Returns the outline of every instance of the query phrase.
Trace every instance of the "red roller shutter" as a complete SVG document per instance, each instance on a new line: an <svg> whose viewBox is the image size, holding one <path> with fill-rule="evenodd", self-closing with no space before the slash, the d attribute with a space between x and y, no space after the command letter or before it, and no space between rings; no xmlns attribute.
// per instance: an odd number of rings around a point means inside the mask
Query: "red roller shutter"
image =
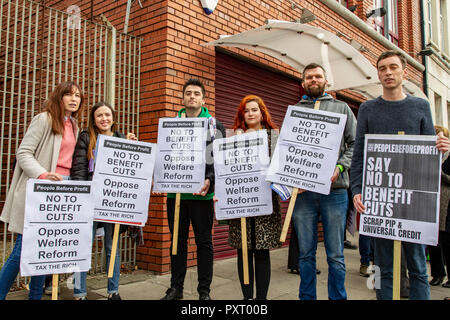
<svg viewBox="0 0 450 320"><path fill-rule="evenodd" d="M298 102L303 94L303 89L299 80L288 76L281 73L275 72L244 60L239 59L216 50L216 70L215 93L215 114L217 119L223 123L226 129L231 129L238 106L243 97L250 94L254 94L260 96L264 101L267 106L275 124L280 128L284 118L287 106ZM213 239L214 245L214 259L229 257L236 255L236 250L232 248L228 245L228 225L223 225L215 222ZM282 208L284 214L287 210L288 202L282 202ZM284 243L287 245L288 241Z"/></svg>

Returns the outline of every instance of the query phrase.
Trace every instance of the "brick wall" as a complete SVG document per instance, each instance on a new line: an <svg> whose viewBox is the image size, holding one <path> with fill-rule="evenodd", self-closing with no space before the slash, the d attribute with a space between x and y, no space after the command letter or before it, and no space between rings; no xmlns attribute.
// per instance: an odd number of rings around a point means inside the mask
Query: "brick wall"
<svg viewBox="0 0 450 320"><path fill-rule="evenodd" d="M128 32L143 39L141 51L141 90L139 139L156 143L158 117L173 117L181 104L182 84L192 76L197 77L204 81L207 90L206 103L214 114L215 55L214 48L202 46L205 42L213 41L223 34L234 34L264 25L265 19L273 19L291 21L299 18L301 14L300 8L292 8L291 2L283 0L254 0L250 1L220 0L216 9L210 16L204 13L199 0L188 0L180 1L167 0L163 1L142 1L143 9L136 3L132 6ZM170 236L167 224L165 209L165 198L161 196L152 196L148 222L144 229L145 245L138 248L138 267L164 274L170 270ZM295 0L299 7L305 7L314 13L317 18L311 25L320 27L335 33L339 31L351 38L355 39L370 50L365 55L374 65L378 55L386 48L330 10L319 1L313 0L304 1ZM420 39L419 0L399 1L399 46L414 57L420 48ZM113 1L95 1L95 5L91 8L91 1L47 1L44 3L64 11L72 3L80 6L83 18L96 17L103 13L119 32L123 30L126 7L126 0ZM230 51L264 64L293 76L300 77L299 72L269 56L251 51L230 48ZM365 14L372 9L373 0L354 1L348 5L358 4L356 15L365 21ZM422 84L422 73L408 65L409 76L417 83ZM195 244L191 238L188 256L188 265L195 265ZM347 91L342 93L352 99L361 101L361 97Z"/></svg>
<svg viewBox="0 0 450 320"><path fill-rule="evenodd" d="M416 54L421 50L421 46L420 5L419 1L410 0L408 1L399 1L398 4L399 28L399 47L401 48L411 56L421 63L421 58ZM411 71L410 78L416 83L422 83L422 73L418 72L415 69L411 68L407 71Z"/></svg>

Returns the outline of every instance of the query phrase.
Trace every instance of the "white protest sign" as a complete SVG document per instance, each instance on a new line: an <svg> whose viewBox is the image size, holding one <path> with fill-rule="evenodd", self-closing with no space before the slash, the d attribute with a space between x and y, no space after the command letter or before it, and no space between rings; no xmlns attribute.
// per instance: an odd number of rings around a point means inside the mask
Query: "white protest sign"
<svg viewBox="0 0 450 320"><path fill-rule="evenodd" d="M110 223L115 223L131 225L144 226L148 217L148 208L150 197L152 178L155 160L156 148L155 144L145 142L128 140L120 138L103 135L98 136L94 175L93 179L95 190L94 220Z"/></svg>
<svg viewBox="0 0 450 320"><path fill-rule="evenodd" d="M437 136L378 135L365 134L364 170L363 179L362 200L366 209L365 213L361 215L359 233L366 235L381 238L431 245L436 245L438 241L441 162L442 157L435 145Z"/></svg>
<svg viewBox="0 0 450 320"><path fill-rule="evenodd" d="M208 123L206 118L160 118L158 130L158 155L155 166L154 183L153 191L158 192L189 193L195 193L199 192L204 184L205 178L205 155Z"/></svg>
<svg viewBox="0 0 450 320"><path fill-rule="evenodd" d="M216 219L219 220L258 216L272 214L273 210L272 205L272 191L270 187L270 182L265 181L265 175L269 165L270 160L268 152L268 138L266 130L261 130L253 132L237 135L228 138L220 139L216 139L213 144L215 173L215 195L218 200L216 204Z"/></svg>
<svg viewBox="0 0 450 320"><path fill-rule="evenodd" d="M31 276L89 271L91 264L92 233L93 211L93 203L91 193L91 182L81 181L60 181L56 182L45 180L30 179L27 183L24 226L20 266L21 276Z"/></svg>
<svg viewBox="0 0 450 320"><path fill-rule="evenodd" d="M267 180L274 182L323 194L329 194L331 183L330 179L336 167L342 137L346 122L347 115L289 105L267 176Z"/></svg>

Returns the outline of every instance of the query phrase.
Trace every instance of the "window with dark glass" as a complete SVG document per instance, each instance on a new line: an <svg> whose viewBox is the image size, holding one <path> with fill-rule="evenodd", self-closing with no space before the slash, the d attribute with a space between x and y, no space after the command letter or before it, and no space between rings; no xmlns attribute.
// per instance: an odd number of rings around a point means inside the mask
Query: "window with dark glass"
<svg viewBox="0 0 450 320"><path fill-rule="evenodd" d="M399 36L398 35L398 13L397 0L373 0L373 8L376 9L383 8L386 10L386 14L383 16L375 15L370 18L374 18L374 26L375 30L387 38L396 45L398 45Z"/></svg>

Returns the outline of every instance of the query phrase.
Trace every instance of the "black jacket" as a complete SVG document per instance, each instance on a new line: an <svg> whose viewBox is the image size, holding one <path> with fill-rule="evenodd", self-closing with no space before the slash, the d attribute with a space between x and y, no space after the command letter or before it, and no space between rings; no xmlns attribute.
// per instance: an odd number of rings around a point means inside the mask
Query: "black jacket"
<svg viewBox="0 0 450 320"><path fill-rule="evenodd" d="M90 139L89 134L87 130L83 130L79 135L77 141L73 155L71 171L71 180L91 181L93 177L93 172L89 172L89 161L87 157L89 142L90 144ZM122 133L116 131L113 136L115 137L126 138Z"/></svg>
<svg viewBox="0 0 450 320"><path fill-rule="evenodd" d="M89 161L87 157L89 142L90 144L90 139L89 134L87 130L83 130L79 135L77 141L73 155L72 161L71 174L71 180L75 180L92 181L93 176L93 172L89 172ZM128 230L128 225L120 225L120 234ZM113 136L115 137L126 138L122 133L116 131ZM97 225L97 228L101 228L102 224L100 221Z"/></svg>
<svg viewBox="0 0 450 320"><path fill-rule="evenodd" d="M448 157L442 164L442 170L445 174L450 175L450 157Z"/></svg>
<svg viewBox="0 0 450 320"><path fill-rule="evenodd" d="M445 174L450 175L450 156L443 162L442 166L442 170ZM447 210L446 223L445 231L448 232L450 232L450 202Z"/></svg>

